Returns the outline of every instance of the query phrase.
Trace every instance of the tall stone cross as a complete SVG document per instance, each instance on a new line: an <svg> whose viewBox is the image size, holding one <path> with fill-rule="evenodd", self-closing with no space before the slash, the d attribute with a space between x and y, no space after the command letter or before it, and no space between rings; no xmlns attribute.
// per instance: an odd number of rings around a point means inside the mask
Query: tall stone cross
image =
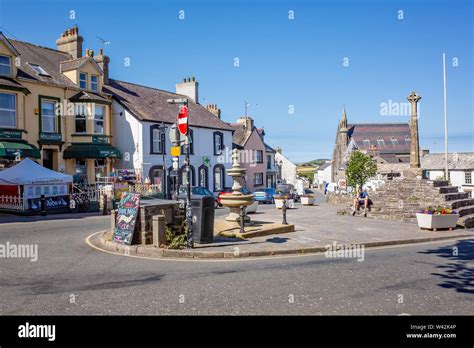
<svg viewBox="0 0 474 348"><path fill-rule="evenodd" d="M417 103L422 98L414 91L406 98L411 104L411 110L410 131L411 135L410 148L410 168L421 168L420 161L419 136L418 129Z"/></svg>

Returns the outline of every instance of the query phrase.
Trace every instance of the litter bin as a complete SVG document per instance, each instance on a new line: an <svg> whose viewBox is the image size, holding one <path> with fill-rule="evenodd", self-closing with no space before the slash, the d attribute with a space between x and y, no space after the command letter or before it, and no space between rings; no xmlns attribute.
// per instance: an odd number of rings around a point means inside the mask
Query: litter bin
<svg viewBox="0 0 474 348"><path fill-rule="evenodd" d="M210 196L192 196L191 201L192 212L193 218L193 238L195 242L202 244L209 243L213 243L214 225L214 209L215 201L214 197Z"/></svg>

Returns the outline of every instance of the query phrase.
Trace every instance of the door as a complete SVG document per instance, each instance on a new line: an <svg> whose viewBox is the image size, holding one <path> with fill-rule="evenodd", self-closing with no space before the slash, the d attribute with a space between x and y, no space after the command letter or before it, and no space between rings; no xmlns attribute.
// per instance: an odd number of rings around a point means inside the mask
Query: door
<svg viewBox="0 0 474 348"><path fill-rule="evenodd" d="M46 168L53 170L53 150L49 149L44 149L43 152L43 166Z"/></svg>

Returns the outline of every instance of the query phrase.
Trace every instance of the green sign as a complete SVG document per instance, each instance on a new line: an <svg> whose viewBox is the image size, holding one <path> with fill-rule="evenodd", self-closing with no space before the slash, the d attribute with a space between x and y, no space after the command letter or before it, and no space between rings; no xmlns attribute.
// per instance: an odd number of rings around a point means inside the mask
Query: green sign
<svg viewBox="0 0 474 348"><path fill-rule="evenodd" d="M92 143L97 144L107 144L109 143L108 138L107 136L99 135L93 135L92 138Z"/></svg>
<svg viewBox="0 0 474 348"><path fill-rule="evenodd" d="M0 138L3 139L21 139L22 137L22 132L17 130L12 130L0 129Z"/></svg>
<svg viewBox="0 0 474 348"><path fill-rule="evenodd" d="M57 142L61 142L62 140L62 135L59 133L42 133L44 132L40 133L40 140L47 141Z"/></svg>
<svg viewBox="0 0 474 348"><path fill-rule="evenodd" d="M203 163L207 166L209 167L210 163L210 160L208 156L203 156Z"/></svg>

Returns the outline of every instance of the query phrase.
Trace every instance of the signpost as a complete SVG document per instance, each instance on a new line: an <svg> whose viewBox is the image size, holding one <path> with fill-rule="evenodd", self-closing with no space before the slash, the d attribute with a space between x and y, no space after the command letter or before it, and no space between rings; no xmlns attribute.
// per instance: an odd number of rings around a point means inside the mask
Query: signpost
<svg viewBox="0 0 474 348"><path fill-rule="evenodd" d="M114 233L114 241L127 245L131 245L137 217L139 208L140 198L140 194L127 192L123 193L117 209L116 221Z"/></svg>
<svg viewBox="0 0 474 348"><path fill-rule="evenodd" d="M179 112L177 118L177 126L181 135L186 136L185 147L186 145L186 157L185 161L186 171L186 176L187 180L186 185L187 196L186 203L186 226L187 248L193 248L194 245L193 240L193 222L192 218L191 195L190 161L190 143L188 133L189 135L188 118L189 113L188 104L188 99L184 98L180 99L171 99L167 100L168 103L173 104L179 104L180 106Z"/></svg>

